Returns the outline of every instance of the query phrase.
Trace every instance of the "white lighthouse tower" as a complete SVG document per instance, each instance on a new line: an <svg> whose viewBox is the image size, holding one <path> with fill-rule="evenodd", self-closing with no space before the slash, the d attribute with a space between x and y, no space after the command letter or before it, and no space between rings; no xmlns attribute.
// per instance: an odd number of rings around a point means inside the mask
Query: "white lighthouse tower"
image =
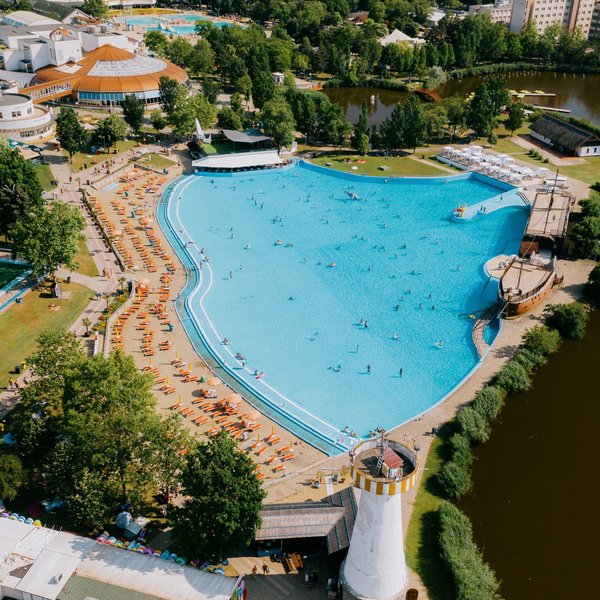
<svg viewBox="0 0 600 600"><path fill-rule="evenodd" d="M401 598L407 586L403 537L401 502L401 494L409 490L416 482L416 455L403 444L386 440L382 437L368 440L357 445L350 451L351 470L354 486L361 489L360 502L347 557L342 567L341 579L344 590L344 597L353 600L395 600Z"/></svg>

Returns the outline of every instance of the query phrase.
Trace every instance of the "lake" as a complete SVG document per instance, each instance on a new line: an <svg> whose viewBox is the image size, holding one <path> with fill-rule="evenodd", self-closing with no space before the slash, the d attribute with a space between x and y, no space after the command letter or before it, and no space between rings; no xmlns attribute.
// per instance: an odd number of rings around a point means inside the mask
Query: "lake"
<svg viewBox="0 0 600 600"><path fill-rule="evenodd" d="M474 450L473 492L459 502L459 506L472 520L476 542L502 582L501 595L511 600L528 600L532 598L598 598L598 559L600 547L600 523L598 513L600 494L598 428L600 388L597 370L599 364L597 343L600 338L600 311L594 311L590 321L587 338L580 342L565 341L558 352L535 375L534 386L529 392L511 397L503 410L500 423L493 424L490 440Z"/></svg>
<svg viewBox="0 0 600 600"><path fill-rule="evenodd" d="M527 101L533 104L570 109L573 116L586 118L600 125L600 99L598 93L600 86L600 75L567 74L547 72L516 72L503 74L507 81L507 87L517 91L525 89L530 91L541 90L548 93L556 93L556 97L527 97ZM369 104L369 126L378 125L390 115L396 103L400 101L406 96L405 92L368 88L331 88L322 90L331 100L343 107L347 119L353 123L357 123L362 103L370 101L371 95L375 96L375 104ZM484 79L483 75L456 80L452 80L435 90L443 97L457 95L463 97L475 91Z"/></svg>

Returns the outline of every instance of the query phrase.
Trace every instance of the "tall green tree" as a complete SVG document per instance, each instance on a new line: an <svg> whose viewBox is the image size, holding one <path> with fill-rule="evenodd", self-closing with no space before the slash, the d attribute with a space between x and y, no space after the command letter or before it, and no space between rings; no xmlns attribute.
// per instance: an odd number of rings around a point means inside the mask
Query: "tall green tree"
<svg viewBox="0 0 600 600"><path fill-rule="evenodd" d="M525 113L524 106L522 102L513 102L510 106L508 110L508 117L505 122L505 126L510 132L512 137L515 130L519 129L523 125L525 118Z"/></svg>
<svg viewBox="0 0 600 600"><path fill-rule="evenodd" d="M230 437L222 432L208 442L196 444L188 454L182 477L182 492L186 500L182 506L174 510L173 535L178 547L189 556L218 561L225 559L235 549L246 545L252 541L260 524L259 513L265 493L256 477L252 460L238 450Z"/></svg>
<svg viewBox="0 0 600 600"><path fill-rule="evenodd" d="M166 127L167 123L166 119L160 110L157 109L151 112L150 121L154 130L158 133Z"/></svg>
<svg viewBox="0 0 600 600"><path fill-rule="evenodd" d="M143 101L133 94L127 94L122 103L123 118L137 136L143 124L145 108Z"/></svg>
<svg viewBox="0 0 600 600"><path fill-rule="evenodd" d="M60 110L56 118L56 137L60 144L68 153L71 163L74 154L84 149L89 141L89 137L86 131L79 121L76 113L72 108L63 106Z"/></svg>
<svg viewBox="0 0 600 600"><path fill-rule="evenodd" d="M259 53L258 55L253 57L251 73L252 81L252 96L253 102L256 108L261 109L266 103L274 98L276 91L275 84L272 78L271 72L267 56L263 53Z"/></svg>
<svg viewBox="0 0 600 600"><path fill-rule="evenodd" d="M95 18L100 19L105 19L108 15L108 8L106 4L101 0L85 0L81 6L81 11Z"/></svg>
<svg viewBox="0 0 600 600"><path fill-rule="evenodd" d="M19 490L25 482L26 478L26 471L19 457L15 455L0 451L0 499L11 500L15 498Z"/></svg>
<svg viewBox="0 0 600 600"><path fill-rule="evenodd" d="M415 94L409 94L404 101L403 115L404 121L404 143L414 151L417 147L427 142L427 129L428 125L420 102Z"/></svg>
<svg viewBox="0 0 600 600"><path fill-rule="evenodd" d="M204 39L199 39L194 48L189 60L189 66L192 72L197 76L202 76L210 74L213 72L215 64L215 54L209 42Z"/></svg>
<svg viewBox="0 0 600 600"><path fill-rule="evenodd" d="M368 114L368 105L366 101L362 105L357 124L355 125L352 140L352 147L357 150L358 153L362 155L366 155L369 149L369 137Z"/></svg>
<svg viewBox="0 0 600 600"><path fill-rule="evenodd" d="M493 103L489 92L485 85L481 85L476 91L471 103L468 115L467 124L475 133L477 137L487 137L492 133L495 120L495 116L493 108Z"/></svg>
<svg viewBox="0 0 600 600"><path fill-rule="evenodd" d="M145 46L152 52L161 56L165 56L169 45L169 41L167 37L163 32L156 30L145 31L143 39Z"/></svg>
<svg viewBox="0 0 600 600"><path fill-rule="evenodd" d="M43 206L42 190L35 170L32 164L24 159L18 149L10 149L0 142L0 234L7 235L10 228L36 210Z"/></svg>
<svg viewBox="0 0 600 600"><path fill-rule="evenodd" d="M29 263L33 274L37 276L52 274L62 265L74 271L79 267L76 258L79 251L78 244L85 226L85 221L79 209L66 203L57 201L29 213L10 228L9 234L13 240L13 255L20 257Z"/></svg>
<svg viewBox="0 0 600 600"><path fill-rule="evenodd" d="M176 101L178 101L180 92L179 93L180 84L174 79L162 75L159 80L159 102L164 113L168 116L173 110Z"/></svg>
<svg viewBox="0 0 600 600"><path fill-rule="evenodd" d="M295 126L295 122L290 107L282 97L266 102L261 113L261 118L264 130L266 134L272 137L273 141L279 148L284 147L290 147L294 140L293 131Z"/></svg>
<svg viewBox="0 0 600 600"><path fill-rule="evenodd" d="M100 147L109 149L119 141L124 140L127 132L127 125L123 119L116 115L110 115L99 122L92 135L92 143Z"/></svg>

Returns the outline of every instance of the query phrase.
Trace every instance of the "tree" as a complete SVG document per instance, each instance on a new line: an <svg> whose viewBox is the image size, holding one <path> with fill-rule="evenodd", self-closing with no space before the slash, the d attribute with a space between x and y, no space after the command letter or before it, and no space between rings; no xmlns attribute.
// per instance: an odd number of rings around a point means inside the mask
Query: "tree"
<svg viewBox="0 0 600 600"><path fill-rule="evenodd" d="M92 320L87 317L85 317L82 319L82 323L85 328L85 335L88 336L90 331L90 328L92 324Z"/></svg>
<svg viewBox="0 0 600 600"><path fill-rule="evenodd" d="M25 482L26 477L26 473L22 463L18 456L2 452L0 455L0 499L11 500L15 498L19 490Z"/></svg>
<svg viewBox="0 0 600 600"><path fill-rule="evenodd" d="M494 115L492 101L486 86L482 85L476 91L471 103L468 115L467 124L475 133L477 137L487 137L492 133L494 125Z"/></svg>
<svg viewBox="0 0 600 600"><path fill-rule="evenodd" d="M486 421L491 422L497 418L501 410L504 403L505 391L497 386L487 385L477 393L471 407L486 419Z"/></svg>
<svg viewBox="0 0 600 600"><path fill-rule="evenodd" d="M190 449L182 476L182 492L186 500L182 506L174 510L173 535L178 547L189 556L214 561L222 561L237 547L245 546L253 540L260 523L259 513L265 493L256 477L252 460L246 455L238 451L233 440L226 433L222 432L207 442L198 444Z"/></svg>
<svg viewBox="0 0 600 600"><path fill-rule="evenodd" d="M176 136L183 137L190 134L194 131L195 121L197 118L204 129L212 126L216 119L216 110L214 106L210 104L204 95L200 93L190 97L184 86L179 86L173 102L171 113L167 113L167 121Z"/></svg>
<svg viewBox="0 0 600 600"><path fill-rule="evenodd" d="M597 263L590 273L586 287L586 293L591 299L596 300L600 300L600 263Z"/></svg>
<svg viewBox="0 0 600 600"><path fill-rule="evenodd" d="M127 94L122 103L123 117L125 121L131 128L134 133L138 134L141 127L144 121L145 106L141 99L132 94Z"/></svg>
<svg viewBox="0 0 600 600"><path fill-rule="evenodd" d="M73 155L85 148L88 142L88 136L87 132L79 122L77 115L72 108L62 106L56 118L56 136L61 146L68 152L70 161L72 162Z"/></svg>
<svg viewBox="0 0 600 600"><path fill-rule="evenodd" d="M24 159L18 149L9 149L4 144L0 144L0 234L8 235L9 229L16 223L21 221L34 211L43 206L42 191L35 169L32 164Z"/></svg>
<svg viewBox="0 0 600 600"><path fill-rule="evenodd" d="M150 121L157 134L163 129L165 128L167 124L166 119L163 115L161 111L157 109L152 112L150 116Z"/></svg>
<svg viewBox="0 0 600 600"><path fill-rule="evenodd" d="M471 489L472 483L469 471L453 460L445 462L439 474L439 482L447 498L452 499L458 498L466 493Z"/></svg>
<svg viewBox="0 0 600 600"><path fill-rule="evenodd" d="M182 37L176 37L169 45L166 50L167 57L175 64L183 68L188 68L192 60L192 56L194 52L194 48L189 40Z"/></svg>
<svg viewBox="0 0 600 600"><path fill-rule="evenodd" d="M85 0L81 6L81 11L95 18L100 19L105 19L108 15L108 8L106 4L101 0Z"/></svg>
<svg viewBox="0 0 600 600"><path fill-rule="evenodd" d="M522 348L541 353L547 355L557 351L560 344L560 335L558 331L549 328L541 325L537 325L529 329L523 334L521 342Z"/></svg>
<svg viewBox="0 0 600 600"><path fill-rule="evenodd" d="M123 119L116 115L110 115L99 122L92 135L92 143L100 147L108 149L115 145L117 142L125 139L127 129L127 125Z"/></svg>
<svg viewBox="0 0 600 600"><path fill-rule="evenodd" d="M417 146L424 144L427 140L427 124L421 104L415 94L409 94L404 101L403 113L404 123L404 142L407 147L413 148L413 153Z"/></svg>
<svg viewBox="0 0 600 600"><path fill-rule="evenodd" d="M295 126L295 122L289 106L283 98L280 98L266 102L261 113L261 118L264 130L266 134L272 137L273 141L279 148L284 147L290 147L294 140L293 131Z"/></svg>
<svg viewBox="0 0 600 600"><path fill-rule="evenodd" d="M231 107L227 106L218 112L217 119L218 125L220 128L234 130L241 130L243 127L242 120L239 114L234 111Z"/></svg>
<svg viewBox="0 0 600 600"><path fill-rule="evenodd" d="M209 42L204 39L199 39L193 49L193 51L189 59L189 67L195 75L200 76L209 74L213 72L215 61L215 54Z"/></svg>
<svg viewBox="0 0 600 600"><path fill-rule="evenodd" d="M49 274L53 275L57 268L62 265L74 271L79 267L75 259L79 251L78 242L85 227L85 221L78 208L62 202L53 202L47 207L38 208L11 227L9 232L13 240L13 255L21 257L31 265L33 275L38 276Z"/></svg>
<svg viewBox="0 0 600 600"><path fill-rule="evenodd" d="M167 36L163 32L156 30L145 31L143 39L144 44L150 51L163 57L166 54L169 43Z"/></svg>
<svg viewBox="0 0 600 600"><path fill-rule="evenodd" d="M445 83L447 79L446 74L442 68L438 66L433 66L428 72L424 87L427 89L434 89Z"/></svg>
<svg viewBox="0 0 600 600"><path fill-rule="evenodd" d="M166 76L161 76L159 80L159 101L162 109L167 116L171 114L179 94L180 85L177 81Z"/></svg>
<svg viewBox="0 0 600 600"><path fill-rule="evenodd" d="M505 126L510 132L511 136L513 135L515 130L519 129L523 124L525 117L525 113L524 106L522 102L512 102L508 110L508 117L505 122Z"/></svg>
<svg viewBox="0 0 600 600"><path fill-rule="evenodd" d="M260 53L253 58L251 73L252 89L252 98L256 108L261 109L266 103L274 98L276 91L275 84L272 77L269 65L268 59L264 53ZM241 92L241 90L235 90Z"/></svg>
<svg viewBox="0 0 600 600"><path fill-rule="evenodd" d="M583 339L589 319L588 308L586 305L576 302L568 304L553 304L546 307L544 311L546 315L545 321L548 326L558 331L560 335L568 339L578 340Z"/></svg>
<svg viewBox="0 0 600 600"><path fill-rule="evenodd" d="M357 124L355 125L352 140L352 147L356 149L359 154L366 155L369 149L369 137L368 114L368 103L365 101L362 106Z"/></svg>
<svg viewBox="0 0 600 600"><path fill-rule="evenodd" d="M450 142L453 138L456 135L457 131L462 132L466 126L468 111L466 102L460 98L449 98L442 100L442 106L446 107L448 118L448 123L451 128Z"/></svg>

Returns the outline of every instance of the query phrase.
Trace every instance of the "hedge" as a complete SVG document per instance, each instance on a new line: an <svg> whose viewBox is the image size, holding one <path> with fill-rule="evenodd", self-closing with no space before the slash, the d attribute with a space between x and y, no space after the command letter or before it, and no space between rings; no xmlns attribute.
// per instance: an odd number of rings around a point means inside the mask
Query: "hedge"
<svg viewBox="0 0 600 600"><path fill-rule="evenodd" d="M550 305L545 309L546 315L546 324L550 327L557 330L561 336L570 339L579 340L584 337L589 318L587 305L576 302L570 304Z"/></svg>
<svg viewBox="0 0 600 600"><path fill-rule="evenodd" d="M484 560L473 539L471 524L467 516L450 503L444 502L438 510L439 530L439 542L442 558L451 575L455 588L455 600L492 600L498 597L500 583L497 579L494 572Z"/></svg>
<svg viewBox="0 0 600 600"><path fill-rule="evenodd" d="M496 378L496 384L507 392L511 394L523 392L531 388L531 380L525 368L514 359L513 359L505 365Z"/></svg>

